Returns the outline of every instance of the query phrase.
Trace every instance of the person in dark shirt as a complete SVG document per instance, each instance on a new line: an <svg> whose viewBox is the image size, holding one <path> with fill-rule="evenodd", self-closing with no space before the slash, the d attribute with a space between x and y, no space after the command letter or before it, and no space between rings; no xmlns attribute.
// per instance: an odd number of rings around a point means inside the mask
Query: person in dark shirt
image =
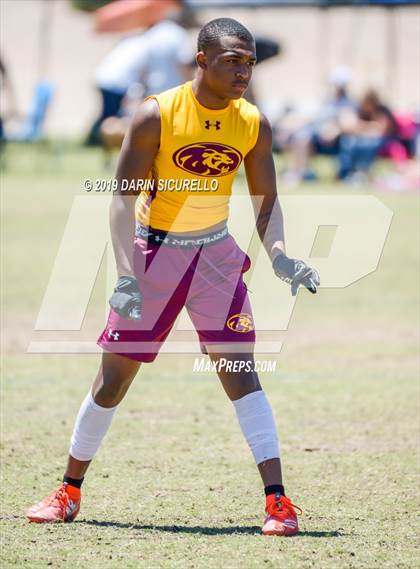
<svg viewBox="0 0 420 569"><path fill-rule="evenodd" d="M359 105L357 114L348 123L342 126L342 135L340 139L340 148L338 156L338 179L351 181L355 178L366 177L376 157L381 150L397 133L397 125L391 110L383 104L375 91L369 90L363 97Z"/></svg>

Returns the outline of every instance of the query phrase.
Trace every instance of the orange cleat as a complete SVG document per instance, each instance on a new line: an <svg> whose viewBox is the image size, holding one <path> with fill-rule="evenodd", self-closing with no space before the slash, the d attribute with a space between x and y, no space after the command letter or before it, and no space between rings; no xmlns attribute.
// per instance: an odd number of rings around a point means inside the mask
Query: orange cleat
<svg viewBox="0 0 420 569"><path fill-rule="evenodd" d="M58 489L52 492L40 502L35 505L27 511L26 515L29 522L42 523L70 522L74 520L79 512L80 508L81 497L80 490L64 483Z"/></svg>
<svg viewBox="0 0 420 569"><path fill-rule="evenodd" d="M301 515L302 510L291 502L291 500L285 496L278 494L273 494L266 497L266 511L267 515L261 532L265 535L290 536L297 534L299 530L297 516L295 509L296 508Z"/></svg>

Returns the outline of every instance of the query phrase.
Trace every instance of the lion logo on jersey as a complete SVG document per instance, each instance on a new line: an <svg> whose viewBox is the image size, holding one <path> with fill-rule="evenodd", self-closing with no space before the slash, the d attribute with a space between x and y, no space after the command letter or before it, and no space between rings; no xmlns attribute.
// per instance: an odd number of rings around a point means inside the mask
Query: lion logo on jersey
<svg viewBox="0 0 420 569"><path fill-rule="evenodd" d="M202 176L214 177L227 175L238 168L242 160L242 156L240 152L232 147L217 143L203 142L188 145L177 150L173 155L173 162L180 168L190 173Z"/></svg>

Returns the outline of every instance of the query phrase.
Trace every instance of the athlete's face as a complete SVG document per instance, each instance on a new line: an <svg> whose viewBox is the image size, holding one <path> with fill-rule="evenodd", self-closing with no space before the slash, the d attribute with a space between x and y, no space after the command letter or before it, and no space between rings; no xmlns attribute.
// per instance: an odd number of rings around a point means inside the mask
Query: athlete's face
<svg viewBox="0 0 420 569"><path fill-rule="evenodd" d="M197 61L204 74L205 79L208 86L213 92L222 98L237 99L241 97L245 91L251 78L253 68L256 63L255 44L252 42L247 42L234 37L227 36L219 39L217 44L207 49L206 52L199 52L197 55Z"/></svg>

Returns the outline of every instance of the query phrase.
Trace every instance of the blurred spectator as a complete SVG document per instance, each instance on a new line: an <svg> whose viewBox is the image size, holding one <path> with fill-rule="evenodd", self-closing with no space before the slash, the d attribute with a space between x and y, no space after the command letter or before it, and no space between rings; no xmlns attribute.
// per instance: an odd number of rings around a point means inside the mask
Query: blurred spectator
<svg viewBox="0 0 420 569"><path fill-rule="evenodd" d="M286 173L286 179L292 182L315 179L315 174L309 167L309 159L313 153L335 156L339 153L339 145L341 132L340 123L349 114L354 114L357 105L348 94L348 87L351 77L351 71L347 66L341 65L334 68L329 77L329 88L333 92L322 104L312 119L299 126L287 136L283 146L290 152L291 164Z"/></svg>
<svg viewBox="0 0 420 569"><path fill-rule="evenodd" d="M395 163L395 168L392 172L387 171L381 173L375 177L374 182L377 189L385 191L401 192L404 191L420 191L420 113L408 113L407 112L394 114L398 129L397 138L392 140L381 150L380 155L391 159Z"/></svg>
<svg viewBox="0 0 420 569"><path fill-rule="evenodd" d="M185 52L188 45L188 36L183 27L173 19L168 18L155 24L140 35L136 34L122 39L97 68L96 75L96 84L102 99L102 107L100 115L92 126L87 141L88 145L100 143L100 129L104 119L121 116L122 106L124 98L132 87L140 83L143 87L143 96L160 92L184 82L183 65L188 63L189 53Z"/></svg>
<svg viewBox="0 0 420 569"><path fill-rule="evenodd" d="M393 114L397 128L397 132L396 137L389 141L380 152L380 156L383 157L389 158L396 163L404 162L415 155L415 146L416 134L418 130L415 114L408 112L398 112Z"/></svg>
<svg viewBox="0 0 420 569"><path fill-rule="evenodd" d="M0 55L0 101L1 105L0 110L0 150L6 139L4 129L4 120L12 117L17 114L15 104L16 104L13 86L10 79L10 75L6 66ZM4 101L8 102L6 106Z"/></svg>
<svg viewBox="0 0 420 569"><path fill-rule="evenodd" d="M391 140L397 136L397 123L390 109L382 103L377 93L370 89L361 100L357 115L342 125L342 134L339 141L338 166L337 177L342 180L361 180L366 176L376 157L379 153Z"/></svg>

